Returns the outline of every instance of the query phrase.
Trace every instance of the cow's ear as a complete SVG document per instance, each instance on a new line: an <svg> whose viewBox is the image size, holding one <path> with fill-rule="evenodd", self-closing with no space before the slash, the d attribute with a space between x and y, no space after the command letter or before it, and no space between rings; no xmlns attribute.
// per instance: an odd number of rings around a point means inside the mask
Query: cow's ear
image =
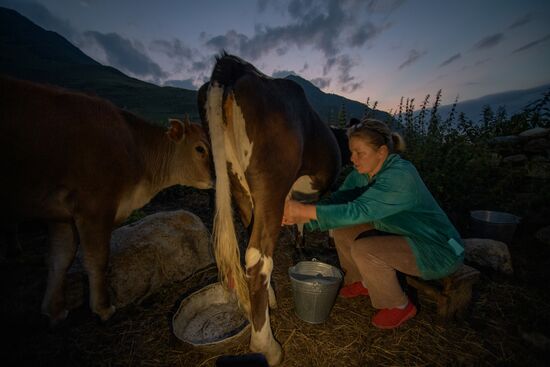
<svg viewBox="0 0 550 367"><path fill-rule="evenodd" d="M185 134L185 130L186 130L184 122L181 121L177 119L169 119L169 121L170 125L168 130L166 133L170 139L177 142L184 138Z"/></svg>

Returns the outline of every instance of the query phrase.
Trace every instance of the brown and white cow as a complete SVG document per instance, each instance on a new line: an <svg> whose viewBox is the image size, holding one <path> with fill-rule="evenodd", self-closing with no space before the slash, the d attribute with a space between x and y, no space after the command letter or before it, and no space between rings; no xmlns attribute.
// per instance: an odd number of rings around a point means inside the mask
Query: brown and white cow
<svg viewBox="0 0 550 367"><path fill-rule="evenodd" d="M79 243L89 280L91 310L104 321L116 311L108 297L106 281L110 236L115 225L126 219L133 209L143 206L161 189L177 184L187 185L205 189L212 186L210 146L203 128L188 121L170 120L169 130L156 126L99 98L57 88L0 76L0 171L2 176L0 186L0 219L5 225L27 218L45 219L48 223L50 241L48 281L41 312L48 315L53 325L66 317L63 289L65 274L73 260Z"/></svg>
<svg viewBox="0 0 550 367"><path fill-rule="evenodd" d="M224 54L218 58L209 83L205 84L199 91L199 110L204 123L208 124L216 173L216 212L214 226L214 240L217 262L223 282L234 286L241 303L249 314L252 325L250 350L264 353L270 365L276 365L282 361L282 351L279 343L275 340L270 326L268 306L275 307L275 296L270 283L273 264L273 253L280 232L285 199L289 194L302 199L316 197L331 186L339 171L341 162L338 146L334 136L308 103L301 87L290 80L270 78L258 71L255 67L235 56ZM231 208L231 195L235 200L244 224L249 228L250 237L245 256L246 276L241 267Z"/></svg>

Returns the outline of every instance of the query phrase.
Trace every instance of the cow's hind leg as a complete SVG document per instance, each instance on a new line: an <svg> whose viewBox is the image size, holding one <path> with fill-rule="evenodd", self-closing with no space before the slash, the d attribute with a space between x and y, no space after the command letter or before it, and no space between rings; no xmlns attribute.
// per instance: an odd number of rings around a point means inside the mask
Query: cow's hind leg
<svg viewBox="0 0 550 367"><path fill-rule="evenodd" d="M66 273L73 261L76 253L76 237L73 225L72 223L50 223L48 227L49 233L50 247L47 260L48 266L48 278L46 291L43 300L41 309L43 314L49 316L51 325L53 326L64 320L68 313L65 305L64 288Z"/></svg>
<svg viewBox="0 0 550 367"><path fill-rule="evenodd" d="M85 220L80 216L76 221L78 232L80 236L80 243L82 251L84 266L88 275L90 295L89 305L92 311L99 316L102 321L106 321L112 316L115 311L115 306L110 303L107 287L106 273L107 271L110 248L110 242L112 227L112 223L104 219L96 220Z"/></svg>
<svg viewBox="0 0 550 367"><path fill-rule="evenodd" d="M282 208L285 197L281 197L280 211L267 211L262 208L258 208L257 213L262 213L262 217L256 216L248 249L245 256L250 295L251 309L252 331L250 349L255 352L262 352L271 366L279 364L283 357L281 345L275 340L271 329L268 305L275 306L275 298L270 282L273 266L273 253L280 229L280 221L282 217Z"/></svg>

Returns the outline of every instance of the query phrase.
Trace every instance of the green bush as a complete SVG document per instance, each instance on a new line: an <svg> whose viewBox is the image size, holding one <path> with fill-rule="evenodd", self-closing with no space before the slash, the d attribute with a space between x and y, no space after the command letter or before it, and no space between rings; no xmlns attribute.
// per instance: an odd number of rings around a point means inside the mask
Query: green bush
<svg viewBox="0 0 550 367"><path fill-rule="evenodd" d="M550 121L547 107L549 96L549 92L540 100L526 107L523 112L508 118L504 108L499 108L495 114L488 106L484 109L481 120L475 123L461 114L456 117L455 105L445 120L437 113L442 93L439 90L430 112L426 111L429 101L429 96L423 101L420 112L414 113L414 99L406 99L404 111L401 103L396 121L400 126L407 144L407 151L403 153L403 157L411 161L416 167L427 186L445 211L453 217L467 218L468 210L480 209L501 210L523 215L530 205L547 205L550 188L550 182L538 182L538 198L527 204L522 195L529 183L524 166L516 167L499 165L489 141L495 137L516 134L528 129L539 126L544 127L550 126Z"/></svg>

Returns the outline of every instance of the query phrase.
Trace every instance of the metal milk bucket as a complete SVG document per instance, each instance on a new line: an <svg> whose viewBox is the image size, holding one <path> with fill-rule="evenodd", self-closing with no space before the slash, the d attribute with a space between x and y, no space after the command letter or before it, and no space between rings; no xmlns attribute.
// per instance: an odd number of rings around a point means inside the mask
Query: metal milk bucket
<svg viewBox="0 0 550 367"><path fill-rule="evenodd" d="M328 264L317 261L314 258L313 261L302 261L295 265L289 268L288 272L291 282L296 313L299 318L309 323L316 324L324 322L328 317L333 306L341 283L343 279L343 273L337 268Z"/></svg>
<svg viewBox="0 0 550 367"><path fill-rule="evenodd" d="M512 241L516 228L517 224L519 224L521 218L512 214L503 212L483 210L470 211L471 236L479 238L489 238L510 244Z"/></svg>

